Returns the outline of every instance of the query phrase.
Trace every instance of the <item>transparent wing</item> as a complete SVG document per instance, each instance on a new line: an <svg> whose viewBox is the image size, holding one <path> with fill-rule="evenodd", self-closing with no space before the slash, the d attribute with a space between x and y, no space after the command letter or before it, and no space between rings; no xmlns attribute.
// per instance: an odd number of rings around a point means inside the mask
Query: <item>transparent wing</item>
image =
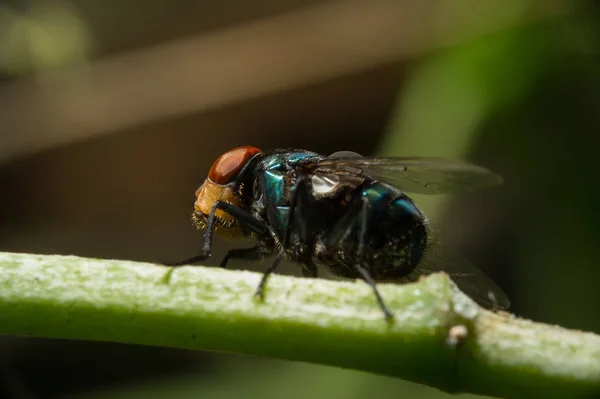
<svg viewBox="0 0 600 399"><path fill-rule="evenodd" d="M421 276L430 274L441 271L446 272L462 291L482 306L489 309L507 309L510 305L510 301L506 295L493 281L477 268L469 261L452 248L444 246L434 238L428 240L429 243L422 260L417 267L407 278L410 281L415 281Z"/></svg>
<svg viewBox="0 0 600 399"><path fill-rule="evenodd" d="M343 173L367 176L394 186L402 191L423 194L448 194L485 188L500 184L502 181L501 177L486 169L472 164L456 160L440 158L409 158L401 157L389 158L367 157L351 156L352 153L343 152L334 154L327 158L302 165L302 167L313 172L334 173Z"/></svg>

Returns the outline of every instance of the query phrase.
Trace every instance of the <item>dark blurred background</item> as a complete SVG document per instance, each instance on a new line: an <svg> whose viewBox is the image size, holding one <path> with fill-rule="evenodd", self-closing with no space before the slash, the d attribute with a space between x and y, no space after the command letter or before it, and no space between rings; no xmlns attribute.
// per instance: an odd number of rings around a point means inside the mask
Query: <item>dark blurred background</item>
<svg viewBox="0 0 600 399"><path fill-rule="evenodd" d="M504 175L505 183L501 188L454 198L415 196L416 201L444 232L448 241L488 274L509 294L516 315L567 327L600 332L600 220L597 155L600 142L600 4L594 1L428 0L418 2L397 0L177 1L2 0L0 10L0 250L159 262L178 260L196 253L202 235L189 222L194 192L216 157L236 145L252 145L260 148L297 147L327 153L344 149L379 155L446 156L471 160ZM108 398L133 397L288 398L450 397L433 389L398 380L326 367L230 355L101 343L0 337L0 398ZM212 264L233 244L219 240ZM236 262L234 267L261 270L265 266ZM281 273L299 274L297 269L287 263Z"/></svg>

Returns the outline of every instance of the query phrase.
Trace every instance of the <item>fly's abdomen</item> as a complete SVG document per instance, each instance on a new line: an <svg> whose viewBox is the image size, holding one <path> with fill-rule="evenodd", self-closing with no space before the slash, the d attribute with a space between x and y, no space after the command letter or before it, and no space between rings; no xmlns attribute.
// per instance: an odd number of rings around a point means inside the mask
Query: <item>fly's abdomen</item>
<svg viewBox="0 0 600 399"><path fill-rule="evenodd" d="M378 224L384 235L380 238L381 246L374 249L371 269L375 279L380 281L391 280L396 280L407 275L417 266L421 259L427 243L427 235L423 216L416 206L408 197L402 195L391 202Z"/></svg>
<svg viewBox="0 0 600 399"><path fill-rule="evenodd" d="M373 182L362 187L355 194L355 209L362 205L357 213L352 218L352 223L348 224L343 238L338 244L336 262L328 267L336 274L351 278L357 277L354 265L360 263L367 268L375 280L382 281L392 281L400 279L410 273L419 263L423 254L427 239L423 215L409 198L394 188L378 182ZM339 231L331 231L331 235L340 235L341 222L335 227ZM362 260L359 248L359 240L364 240ZM366 222L366 229L363 236L362 222ZM336 251L333 247L329 251ZM367 202L366 208L363 203Z"/></svg>

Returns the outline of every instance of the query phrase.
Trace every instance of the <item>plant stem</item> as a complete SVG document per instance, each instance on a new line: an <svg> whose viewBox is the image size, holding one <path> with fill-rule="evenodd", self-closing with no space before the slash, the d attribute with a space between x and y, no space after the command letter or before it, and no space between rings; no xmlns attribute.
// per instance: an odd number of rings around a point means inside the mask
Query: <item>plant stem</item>
<svg viewBox="0 0 600 399"><path fill-rule="evenodd" d="M151 264L74 257L0 253L0 334L107 341L248 354L335 366L394 376L454 392L467 392L506 397L600 395L600 336L522 320L505 313L494 313L483 310L458 290L444 273L435 274L413 284L378 286L387 305L394 313L394 323L386 322L371 290L366 284L297 278L274 275L268 280L264 303L252 298L261 274L204 267L177 268L167 281L167 268Z"/></svg>

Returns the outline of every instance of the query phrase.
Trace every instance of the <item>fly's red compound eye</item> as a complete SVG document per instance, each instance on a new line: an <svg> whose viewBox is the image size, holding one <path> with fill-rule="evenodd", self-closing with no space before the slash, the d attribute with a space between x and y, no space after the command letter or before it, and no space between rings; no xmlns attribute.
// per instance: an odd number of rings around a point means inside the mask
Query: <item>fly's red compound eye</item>
<svg viewBox="0 0 600 399"><path fill-rule="evenodd" d="M248 160L255 155L261 152L261 150L257 148L249 146L245 146L241 147L238 147L227 152L220 156L213 164L208 174L208 179L214 183L222 185L225 185L231 182L237 175Z"/></svg>

